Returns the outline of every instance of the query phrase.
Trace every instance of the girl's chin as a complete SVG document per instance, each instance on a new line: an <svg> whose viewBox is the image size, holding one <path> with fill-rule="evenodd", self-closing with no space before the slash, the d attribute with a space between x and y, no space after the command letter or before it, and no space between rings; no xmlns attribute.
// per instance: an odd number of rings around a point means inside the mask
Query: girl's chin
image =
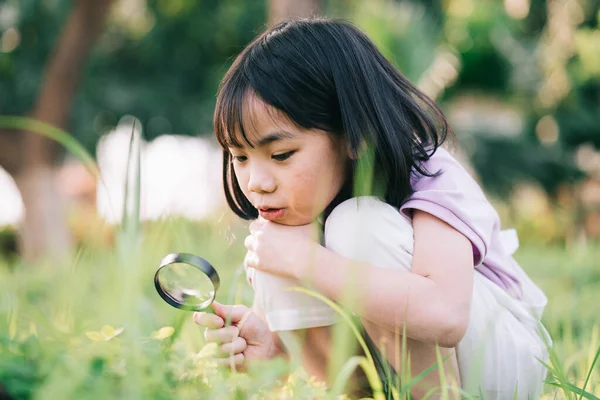
<svg viewBox="0 0 600 400"><path fill-rule="evenodd" d="M318 214L314 216L304 214L300 215L292 211L287 207L284 214L279 218L264 218L270 220L275 223L282 225L291 226L301 226L308 225L318 220L322 225L322 213Z"/></svg>
<svg viewBox="0 0 600 400"><path fill-rule="evenodd" d="M300 226L307 225L313 222L314 221L309 218L305 217L294 216L290 216L286 215L285 217L280 220L274 221L272 221L282 225L291 226Z"/></svg>
<svg viewBox="0 0 600 400"><path fill-rule="evenodd" d="M308 217L293 219L295 220L285 220L279 223L290 226L302 226L311 224L315 222L317 222L321 223L322 219L321 220L320 216L317 216L313 218L306 218Z"/></svg>

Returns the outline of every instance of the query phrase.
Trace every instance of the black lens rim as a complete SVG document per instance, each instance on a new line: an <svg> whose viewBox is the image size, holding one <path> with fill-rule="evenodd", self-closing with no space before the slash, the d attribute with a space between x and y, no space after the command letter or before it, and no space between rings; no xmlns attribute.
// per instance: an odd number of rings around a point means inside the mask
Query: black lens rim
<svg viewBox="0 0 600 400"><path fill-rule="evenodd" d="M200 311L206 309L215 299L217 291L220 286L220 278L217 272L209 262L201 257L187 253L170 253L162 259L158 268L154 276L155 289L164 301L176 308L188 311ZM164 290L160 284L158 277L159 271L166 266L175 263L184 263L192 266L198 269L206 275L212 282L214 289L214 293L210 301L206 307L200 307L188 304L184 304L177 300Z"/></svg>

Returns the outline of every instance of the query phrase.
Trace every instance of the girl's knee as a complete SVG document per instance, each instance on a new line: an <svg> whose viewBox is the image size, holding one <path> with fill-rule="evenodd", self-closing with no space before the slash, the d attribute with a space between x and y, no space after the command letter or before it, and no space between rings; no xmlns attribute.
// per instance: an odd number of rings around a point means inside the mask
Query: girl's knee
<svg viewBox="0 0 600 400"><path fill-rule="evenodd" d="M325 225L325 247L345 257L361 262L365 262L382 267L409 269L412 261L413 239L413 232L411 223L402 215L398 209L374 197L364 196L349 199L338 205L330 214Z"/></svg>

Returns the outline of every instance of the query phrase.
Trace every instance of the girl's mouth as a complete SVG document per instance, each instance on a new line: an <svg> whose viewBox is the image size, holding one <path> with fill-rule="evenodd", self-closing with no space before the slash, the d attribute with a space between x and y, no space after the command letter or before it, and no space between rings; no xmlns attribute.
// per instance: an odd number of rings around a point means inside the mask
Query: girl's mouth
<svg viewBox="0 0 600 400"><path fill-rule="evenodd" d="M259 209L259 215L263 218L267 220L273 221L281 219L284 216L285 210L284 208L278 208L280 209L273 208L269 208L267 209Z"/></svg>

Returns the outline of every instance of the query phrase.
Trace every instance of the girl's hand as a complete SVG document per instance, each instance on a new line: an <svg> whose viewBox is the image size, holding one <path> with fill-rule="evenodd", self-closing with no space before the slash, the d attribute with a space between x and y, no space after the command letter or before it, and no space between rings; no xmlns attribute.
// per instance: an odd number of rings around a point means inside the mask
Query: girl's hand
<svg viewBox="0 0 600 400"><path fill-rule="evenodd" d="M318 239L318 228L316 223L299 226L287 226L260 218L250 223L250 234L245 240L245 246L248 250L244 262L245 266L276 275L300 279L310 265L319 246Z"/></svg>
<svg viewBox="0 0 600 400"><path fill-rule="evenodd" d="M220 344L217 362L222 365L227 366L234 365L241 370L245 369L249 360L270 359L282 353L278 346L276 337L269 329L266 323L251 309L243 305L223 305L215 301L210 305L216 313L195 312L193 318L195 323L207 328L204 335L206 342ZM224 326L228 316L231 322L231 326Z"/></svg>

